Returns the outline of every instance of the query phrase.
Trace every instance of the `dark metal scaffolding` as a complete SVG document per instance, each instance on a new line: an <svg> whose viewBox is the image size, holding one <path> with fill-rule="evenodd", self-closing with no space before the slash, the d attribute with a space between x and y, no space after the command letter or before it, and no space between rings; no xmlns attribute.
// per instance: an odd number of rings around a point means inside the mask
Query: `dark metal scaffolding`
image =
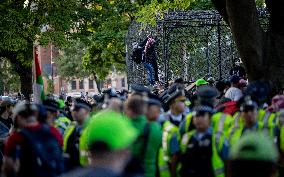
<svg viewBox="0 0 284 177"><path fill-rule="evenodd" d="M130 84L135 83L146 84L146 72L142 64L137 64L132 61L131 58L134 43L143 41L149 34L158 37L158 45L156 46L156 50L158 58L159 74L159 78L165 87L167 87L169 81L173 80L180 77L187 81L193 81L199 78L207 78L211 76L218 80L224 79L225 80L229 78L229 72L234 64L234 59L239 58L230 30L221 17L216 11L189 11L185 12L181 11L167 12L158 22L157 26L154 28L149 27L143 28L142 24L136 23L132 23L129 29L126 39L126 57L128 80ZM260 20L264 27L267 25L267 11L259 10Z"/></svg>

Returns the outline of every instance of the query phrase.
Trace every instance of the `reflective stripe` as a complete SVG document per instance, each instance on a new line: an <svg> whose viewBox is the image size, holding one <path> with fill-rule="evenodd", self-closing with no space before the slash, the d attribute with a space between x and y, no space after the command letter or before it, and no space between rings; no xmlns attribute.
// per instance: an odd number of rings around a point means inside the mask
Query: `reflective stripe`
<svg viewBox="0 0 284 177"><path fill-rule="evenodd" d="M236 118L235 116L234 126L237 127L239 126L239 121L241 116L240 112L238 112Z"/></svg>
<svg viewBox="0 0 284 177"><path fill-rule="evenodd" d="M222 114L221 118L218 123L218 128L216 134L216 141L215 145L216 143L216 147L218 150L218 145L220 144L220 140L221 136L223 133L224 123L226 118L226 114Z"/></svg>
<svg viewBox="0 0 284 177"><path fill-rule="evenodd" d="M268 120L271 114L270 112L266 112L263 118L263 120L264 128L268 128Z"/></svg>

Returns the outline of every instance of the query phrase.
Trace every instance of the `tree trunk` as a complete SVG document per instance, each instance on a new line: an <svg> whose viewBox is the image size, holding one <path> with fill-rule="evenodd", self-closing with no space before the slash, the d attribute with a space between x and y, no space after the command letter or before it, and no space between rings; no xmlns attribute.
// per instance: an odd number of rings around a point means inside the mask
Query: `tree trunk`
<svg viewBox="0 0 284 177"><path fill-rule="evenodd" d="M18 73L20 77L21 85L21 92L24 96L26 100L30 100L30 96L33 92L32 85L32 67L26 67L19 70L18 69Z"/></svg>
<svg viewBox="0 0 284 177"><path fill-rule="evenodd" d="M284 15L282 12L284 7L284 1L266 0L266 4L271 15L269 29L265 33L260 24L255 1L256 0L212 0L216 8L230 27L240 55L245 66L248 76L250 82L255 81L260 81L268 84L270 91L270 97L277 93L284 87L284 81L283 77L284 73L284 24L282 22Z"/></svg>

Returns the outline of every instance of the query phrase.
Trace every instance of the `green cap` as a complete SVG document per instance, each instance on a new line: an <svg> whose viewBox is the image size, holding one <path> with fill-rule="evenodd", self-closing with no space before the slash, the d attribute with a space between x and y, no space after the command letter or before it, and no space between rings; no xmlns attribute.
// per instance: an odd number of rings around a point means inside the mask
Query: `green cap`
<svg viewBox="0 0 284 177"><path fill-rule="evenodd" d="M253 160L271 162L277 162L278 158L278 152L274 144L273 145L273 140L263 133L255 132L253 133L249 133L243 136L236 144L232 146L229 156L229 159L234 160Z"/></svg>
<svg viewBox="0 0 284 177"><path fill-rule="evenodd" d="M86 141L88 146L89 146L96 142L103 142L107 144L111 151L112 150L119 150L124 149L131 145L136 139L138 134L137 130L134 128L129 119L128 119L121 114L113 111L107 110L105 110L98 113L91 118L92 119L89 123L86 128Z"/></svg>
<svg viewBox="0 0 284 177"><path fill-rule="evenodd" d="M59 107L60 109L64 109L65 105L65 104L64 100L60 99L58 99L57 102L59 103Z"/></svg>
<svg viewBox="0 0 284 177"><path fill-rule="evenodd" d="M195 84L198 88L200 86L210 84L208 82L203 79L198 79L195 83Z"/></svg>

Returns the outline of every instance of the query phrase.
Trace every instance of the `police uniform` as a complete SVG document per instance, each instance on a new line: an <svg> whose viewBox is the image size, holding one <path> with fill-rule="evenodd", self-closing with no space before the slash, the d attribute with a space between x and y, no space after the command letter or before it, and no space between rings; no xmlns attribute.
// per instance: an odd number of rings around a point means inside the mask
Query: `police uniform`
<svg viewBox="0 0 284 177"><path fill-rule="evenodd" d="M80 138L83 132L84 126L85 125L80 125L75 121L73 121L66 129L64 133L64 148L63 146L64 153L68 155L68 157L66 165L66 169L68 170L81 166L80 161ZM77 99L75 103L75 108L85 109L89 111L91 110L91 106L85 101L80 99Z"/></svg>
<svg viewBox="0 0 284 177"><path fill-rule="evenodd" d="M202 133L197 131L198 130L193 130L184 134L181 140L181 153L179 173L180 177L188 177L186 176L195 177L224 177L224 160L226 159L228 152L228 143L223 134L218 135L214 132L212 127L209 127L206 131ZM206 106L200 106L200 108L195 109L196 111L211 112L207 108L203 110ZM210 108L212 111L214 109Z"/></svg>
<svg viewBox="0 0 284 177"><path fill-rule="evenodd" d="M159 172L161 177L170 177L170 170L169 168L171 164L172 157L180 152L179 141L180 141L179 126L184 119L185 119L185 115L181 114L177 116L173 115L169 110L164 116L164 121L162 124L162 146L159 151L159 156L158 160ZM185 101L184 91L183 89L178 87L177 85L173 85L173 86L160 95L160 96L166 106L163 107L168 108L172 101L179 98L183 98Z"/></svg>

